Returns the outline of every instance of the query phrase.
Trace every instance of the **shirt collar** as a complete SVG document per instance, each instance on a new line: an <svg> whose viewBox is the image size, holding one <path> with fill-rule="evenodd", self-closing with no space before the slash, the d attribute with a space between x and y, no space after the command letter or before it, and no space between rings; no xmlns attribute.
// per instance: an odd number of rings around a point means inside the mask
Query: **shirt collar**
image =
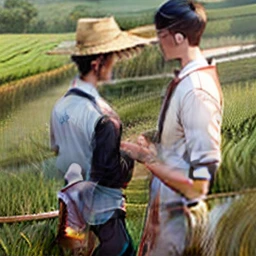
<svg viewBox="0 0 256 256"><path fill-rule="evenodd" d="M91 95L95 98L101 97L100 96L96 88L90 83L86 82L82 80L78 77L76 77L72 82L70 88L70 89L75 88L76 88L86 93Z"/></svg>
<svg viewBox="0 0 256 256"><path fill-rule="evenodd" d="M187 75L195 70L198 70L196 69L201 68L209 65L209 64L206 59L202 57L203 58L199 58L195 60L191 61L184 67L183 68L178 75L178 78L181 79L182 79Z"/></svg>

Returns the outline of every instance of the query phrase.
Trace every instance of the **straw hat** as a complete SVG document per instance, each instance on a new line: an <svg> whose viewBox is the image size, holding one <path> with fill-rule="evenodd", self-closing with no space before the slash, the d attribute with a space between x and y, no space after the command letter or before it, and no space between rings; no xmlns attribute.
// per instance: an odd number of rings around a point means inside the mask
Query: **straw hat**
<svg viewBox="0 0 256 256"><path fill-rule="evenodd" d="M85 18L79 19L77 23L76 36L76 42L73 41L63 42L56 48L48 53L49 54L80 55L87 55L102 54L112 52L117 52L133 48L150 44L155 42L155 39L143 38L121 30L113 17L107 17L105 18Z"/></svg>

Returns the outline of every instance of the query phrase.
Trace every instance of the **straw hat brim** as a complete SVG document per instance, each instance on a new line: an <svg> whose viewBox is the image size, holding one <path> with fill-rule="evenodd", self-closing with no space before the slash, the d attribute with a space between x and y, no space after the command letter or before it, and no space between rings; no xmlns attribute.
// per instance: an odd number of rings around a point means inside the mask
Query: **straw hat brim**
<svg viewBox="0 0 256 256"><path fill-rule="evenodd" d="M157 39L155 38L144 38L134 35L133 35L128 32L122 31L116 38L109 42L103 43L99 45L91 46L88 47L84 46L78 46L75 41L66 41L59 44L56 48L52 50L47 52L47 54L54 55L71 55L82 56L100 54L108 53L113 52L118 52L137 47L157 43Z"/></svg>

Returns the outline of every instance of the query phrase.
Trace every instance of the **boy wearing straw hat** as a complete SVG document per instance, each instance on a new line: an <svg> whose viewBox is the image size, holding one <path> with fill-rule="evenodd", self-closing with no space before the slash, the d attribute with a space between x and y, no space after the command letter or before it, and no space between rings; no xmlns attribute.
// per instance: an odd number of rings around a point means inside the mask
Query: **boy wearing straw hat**
<svg viewBox="0 0 256 256"><path fill-rule="evenodd" d="M137 144L126 142L122 143L122 148L127 151L132 158L145 164L153 175L147 218L139 250L139 255L162 256L172 255L176 256L183 255L185 250L199 241L198 236L191 245L192 237L203 233L194 233L196 229L192 228L195 224L204 224L204 217L199 221L192 213L203 216L207 211L202 200L208 192L211 183L220 163L221 149L222 94L215 66L205 59L199 47L200 40L206 25L206 14L204 9L201 5L188 0L170 0L160 6L155 15L155 24L161 50L166 60L179 60L182 69L168 86L162 106L158 122L158 132L155 145L144 136L140 136ZM187 255L198 255L196 251Z"/></svg>
<svg viewBox="0 0 256 256"><path fill-rule="evenodd" d="M51 117L51 146L57 155L56 166L65 176L66 186L58 193L58 197L65 206L67 211L67 226L76 232L82 232L87 226L98 237L99 243L98 247L94 250L93 255L115 256L120 255L135 255L133 245L125 225L125 201L122 191L131 179L134 161L120 149L120 142L122 130L122 124L117 114L99 94L97 90L98 81L105 81L111 79L112 70L117 56L136 47L141 47L149 44L150 40L141 38L120 30L113 17L96 19L90 18L78 20L76 35L76 42L63 43L49 54L69 54L79 70L79 76L74 79L69 90L54 106Z"/></svg>

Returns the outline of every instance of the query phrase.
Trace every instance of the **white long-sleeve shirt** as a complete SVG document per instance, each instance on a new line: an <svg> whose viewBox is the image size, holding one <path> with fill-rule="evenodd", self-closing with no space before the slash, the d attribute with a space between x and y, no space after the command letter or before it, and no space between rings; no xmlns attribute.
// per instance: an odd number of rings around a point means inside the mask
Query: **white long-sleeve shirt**
<svg viewBox="0 0 256 256"><path fill-rule="evenodd" d="M162 161L169 166L171 170L175 170L184 173L184 175L193 179L205 179L210 180L220 164L221 158L221 152L220 148L221 144L222 101L222 95L219 86L213 76L206 72L199 71L199 69L209 66L208 62L203 57L187 64L181 71L179 75L180 82L171 96L170 103L167 110L161 136L161 141L158 154ZM163 204L179 201L185 201L182 195L166 186L161 182L152 183L159 189L160 185L160 199Z"/></svg>

